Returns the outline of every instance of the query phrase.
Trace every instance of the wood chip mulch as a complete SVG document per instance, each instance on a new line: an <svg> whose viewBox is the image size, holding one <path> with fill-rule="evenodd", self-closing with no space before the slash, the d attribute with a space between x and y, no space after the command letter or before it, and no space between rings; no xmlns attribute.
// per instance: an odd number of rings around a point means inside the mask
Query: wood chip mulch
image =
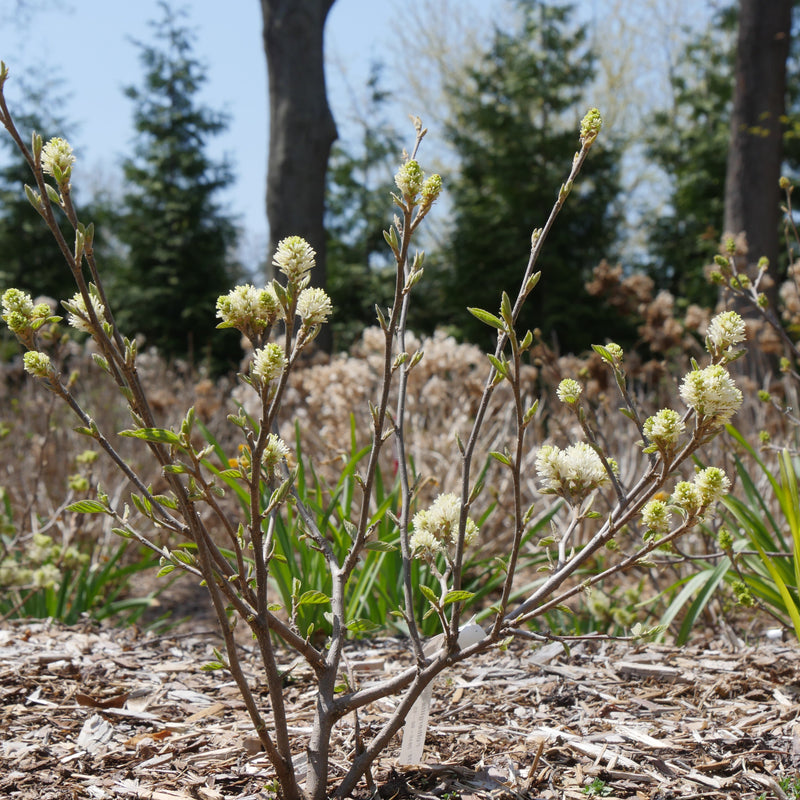
<svg viewBox="0 0 800 800"><path fill-rule="evenodd" d="M754 646L713 645L690 648L593 643L577 645L568 656L554 645L536 649L522 642L462 665L436 683L424 757L426 766L398 767L399 737L372 773L380 796L474 800L534 798L775 798L800 797L800 652L796 645L761 642ZM219 641L212 631L150 638L131 630L90 627L66 628L46 622L30 621L0 626L0 797L28 800L139 798L150 800L264 800L275 796L272 775L229 675L199 670ZM401 639L354 644L347 658L362 686L400 668L409 658ZM286 677L291 730L303 738L310 728L314 697L310 675L296 664ZM336 727L332 773L342 768L352 755L354 738L352 718ZM378 728L393 706L388 700L369 708L359 719L366 735ZM254 659L248 666L263 696L265 691Z"/></svg>

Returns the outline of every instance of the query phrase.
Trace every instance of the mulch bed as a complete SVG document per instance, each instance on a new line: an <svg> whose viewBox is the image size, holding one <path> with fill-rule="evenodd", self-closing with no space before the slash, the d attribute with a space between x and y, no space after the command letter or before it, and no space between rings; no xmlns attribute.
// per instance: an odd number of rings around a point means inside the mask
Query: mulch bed
<svg viewBox="0 0 800 800"><path fill-rule="evenodd" d="M376 766L373 776L383 798L589 798L796 798L780 781L800 782L800 652L796 645L762 642L750 647L728 642L689 648L597 642L576 645L567 656L559 646L534 647L522 642L462 665L436 683L424 757L427 766L398 767L399 737ZM128 798L155 800L259 800L274 797L271 773L229 674L199 670L219 641L211 631L150 637L131 629L67 628L45 622L6 622L0 629L0 797L34 800ZM409 656L401 639L354 644L347 657L361 685L401 668ZM303 738L310 728L314 690L308 673L298 664L286 676L291 729ZM336 729L333 772L347 763L355 746L352 719L345 719ZM379 727L393 706L389 700L369 708L359 719L366 735ZM255 659L247 667L263 692Z"/></svg>

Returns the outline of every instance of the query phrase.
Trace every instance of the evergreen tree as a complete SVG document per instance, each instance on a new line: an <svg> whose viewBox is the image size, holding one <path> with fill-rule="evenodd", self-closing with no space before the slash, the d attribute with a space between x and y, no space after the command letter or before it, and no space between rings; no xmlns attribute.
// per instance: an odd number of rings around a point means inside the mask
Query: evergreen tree
<svg viewBox="0 0 800 800"><path fill-rule="evenodd" d="M660 288L668 288L684 305L690 302L711 306L717 301L718 288L708 283L703 269L718 251L723 230L726 170L731 129L738 6L734 3L719 9L708 28L687 45L671 78L674 97L673 108L656 114L648 148L648 157L668 174L671 184L667 207L653 219L648 237L650 261L648 268ZM795 33L792 37L790 55L787 65L786 128L783 139L784 172L795 176L800 166L800 40Z"/></svg>
<svg viewBox="0 0 800 800"><path fill-rule="evenodd" d="M34 186L34 180L29 167L10 137L2 137L0 141L8 157L7 164L0 169L0 284L0 289L13 286L29 292L33 295L46 295L55 299L65 299L75 292L74 282L66 265L55 253L52 235L28 201L23 188L25 184ZM20 131L41 133L45 141L51 136L62 135L63 127L52 122L44 123L42 117L34 112L18 117L16 121ZM62 231L68 242L73 238L69 224L63 219Z"/></svg>
<svg viewBox="0 0 800 800"><path fill-rule="evenodd" d="M70 298L76 291L74 280L67 265L58 255L52 235L26 197L23 186L35 184L30 168L11 138L4 136L0 138L0 147L4 152L4 163L0 170L0 292L9 287L20 288L35 297L45 296L59 301ZM56 135L71 140L70 125L49 112L53 98L58 97L64 102L65 93L62 85L50 79L41 79L35 74L20 77L27 110L14 118L20 133L29 140L34 130L46 141ZM92 220L97 224L94 244L95 252L105 265L114 264L114 253L109 244L109 221L112 216L111 205L107 199L96 193L85 203L79 185L73 197L83 219ZM0 337L3 341L1 358L18 351L16 340L5 332ZM74 242L74 231L64 215L56 211L63 236L68 243ZM77 172L81 174L83 163L79 161Z"/></svg>
<svg viewBox="0 0 800 800"><path fill-rule="evenodd" d="M687 45L671 78L674 100L672 109L656 113L646 155L670 177L671 189L666 208L652 219L648 238L651 261L648 268L659 288L666 288L682 303L692 302L709 306L715 302L718 290L704 278L703 267L710 262L717 251L722 234L726 164L729 138L735 50L736 13L731 7L717 14L710 27Z"/></svg>
<svg viewBox="0 0 800 800"><path fill-rule="evenodd" d="M571 7L530 0L517 0L521 22L519 30L508 32L495 28L491 49L451 91L454 114L447 134L461 159L461 174L449 188L455 210L450 272L443 277L441 303L459 334L489 346L493 333L467 313L468 305L498 310L502 290L516 293L529 255L531 232L545 223L578 145L577 132L586 107L584 98L593 74L593 56L586 44L586 29L571 25ZM611 257L620 215L615 205L619 193L618 155L598 141L546 244L539 266L543 273L541 285L529 297L520 320L520 329L539 327L546 335L555 332L563 350L585 348L591 339L602 342L608 337L626 339L620 320L605 312L583 289L592 269L604 257Z"/></svg>
<svg viewBox="0 0 800 800"><path fill-rule="evenodd" d="M380 88L381 66L373 65L368 82L368 102L361 119L362 131L356 150L350 151L339 145L334 145L327 173L326 207L327 257L328 270L327 287L335 312L332 322L334 350L346 349L361 333L365 327L376 323L375 304L385 307L393 297L395 272L393 258L382 233L391 226L390 192L394 191L393 174L399 164L402 147L399 136L384 120L383 109L389 94Z"/></svg>
<svg viewBox="0 0 800 800"><path fill-rule="evenodd" d="M0 290L12 286L28 291L34 296L44 295L57 300L66 299L76 291L68 266L55 253L52 235L28 201L24 191L24 185L35 185L34 178L27 163L11 138L0 136L0 147L5 152L4 165L0 170L0 279ZM16 124L22 135L27 137L29 147L31 134L35 131L41 135L45 141L54 136L69 138L69 125L48 113L48 99L64 96L63 88L52 81L43 81L37 86L37 80L22 76L22 85L27 105L26 112L16 116ZM62 232L69 243L75 238L68 221L61 215Z"/></svg>
<svg viewBox="0 0 800 800"><path fill-rule="evenodd" d="M209 140L227 126L224 116L199 105L196 96L205 80L201 64L192 56L192 35L166 3L162 3L163 20L152 24L159 45L153 46L137 43L145 72L142 88L128 87L125 94L135 102L134 123L138 136L134 157L123 164L126 183L125 210L118 224L118 237L128 250L126 266L116 275L116 296L122 299L117 316L123 331L145 334L146 345L155 345L166 355L210 358L215 369L236 363L239 341L216 332L215 305L217 297L230 289L238 271L231 257L237 229L216 200L219 191L232 183L232 173L226 163L213 163L206 153Z"/></svg>

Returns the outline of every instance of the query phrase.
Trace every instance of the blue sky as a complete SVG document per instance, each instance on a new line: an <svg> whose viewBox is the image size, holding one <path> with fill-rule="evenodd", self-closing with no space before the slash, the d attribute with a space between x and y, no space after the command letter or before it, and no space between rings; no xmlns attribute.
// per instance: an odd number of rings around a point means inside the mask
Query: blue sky
<svg viewBox="0 0 800 800"><path fill-rule="evenodd" d="M114 180L116 162L132 150L131 102L123 96L123 86L140 83L141 69L132 39L152 41L148 20L160 18L157 0L27 0L42 7L18 24L5 24L16 0L0 0L0 55L13 75L6 88L12 111L25 105L13 78L38 65L64 79L68 99L54 98L60 116L76 124L70 137L79 159L72 182ZM238 180L226 199L244 227L255 250L265 242L267 229L264 208L267 120L266 67L261 38L262 24L259 0L198 0L182 4L189 9L189 24L196 34L195 55L209 67L208 81L202 95L203 103L230 114L229 132L217 138L211 155L229 155ZM371 61L388 57L392 27L398 23L398 4L392 0L336 0L326 26L329 95L340 129L345 133L351 93L362 87ZM496 0L481 0L488 7Z"/></svg>
<svg viewBox="0 0 800 800"><path fill-rule="evenodd" d="M79 160L73 179L80 200L80 183L92 187L101 182L119 186L118 160L132 152L131 102L122 94L124 86L141 83L141 67L133 40L152 41L148 21L161 18L157 0L23 0L36 12L8 24L17 0L0 0L0 55L13 74L5 89L12 108L24 108L24 100L13 78L37 67L63 79L68 98L56 98L58 116L73 122L70 137ZM259 0L174 0L173 5L189 9L189 25L196 35L195 56L208 67L208 81L200 99L208 106L229 113L230 129L216 140L210 152L214 158L227 154L236 174L236 183L224 199L245 230L241 256L253 268L264 256L267 229L264 200L266 171L267 121L266 67L261 38L262 24ZM458 27L488 32L490 21L507 8L506 0L335 0L326 28L326 55L329 98L342 140L348 137L348 121L354 114L353 97L362 93L371 62L379 60L396 67L400 54L398 32L424 39L419 10L435 8L444 21L450 46L458 47ZM634 107L619 106L617 118L646 117L660 90L652 82L664 81L666 61L677 52L681 26L702 20L715 0L580 0L578 10L605 48L613 48L602 32L611 32L613 42L643 59L628 67L629 81L640 84ZM391 119L402 133L409 113L419 113L429 123L432 111L418 105L408 109L406 99L395 102ZM389 88L403 80L403 70L385 75ZM626 13L607 14L611 5ZM633 26L614 34L614 29L626 24ZM433 129L428 155L437 137Z"/></svg>

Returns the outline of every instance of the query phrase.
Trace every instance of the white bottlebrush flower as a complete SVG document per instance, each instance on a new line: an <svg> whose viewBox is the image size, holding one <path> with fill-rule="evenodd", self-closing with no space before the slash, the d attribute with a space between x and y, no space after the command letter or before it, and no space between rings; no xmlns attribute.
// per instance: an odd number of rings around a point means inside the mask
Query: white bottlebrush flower
<svg viewBox="0 0 800 800"><path fill-rule="evenodd" d="M560 489L565 471L565 466L564 453L560 448L550 445L544 445L539 450L536 456L535 467L537 474L542 481L545 489L556 491Z"/></svg>
<svg viewBox="0 0 800 800"><path fill-rule="evenodd" d="M536 470L543 483L544 490L557 493L568 498L582 498L590 491L608 483L609 477L599 456L591 446L584 442L578 442L561 451L558 447L546 445L539 449L536 459Z"/></svg>
<svg viewBox="0 0 800 800"><path fill-rule="evenodd" d="M567 476L570 486L570 491L575 494L580 494L605 484L610 480L599 456L591 446L583 442L578 442L568 447L565 452L567 472Z"/></svg>
<svg viewBox="0 0 800 800"><path fill-rule="evenodd" d="M568 405L576 405L583 390L579 382L573 379L563 379L559 384L556 393L559 400Z"/></svg>
<svg viewBox="0 0 800 800"><path fill-rule="evenodd" d="M272 263L292 282L299 283L315 265L315 252L308 243L301 236L291 236L280 240Z"/></svg>
<svg viewBox="0 0 800 800"><path fill-rule="evenodd" d="M266 385L280 377L287 366L287 360L282 347L276 343L269 343L265 347L255 351L250 370L252 377L262 385Z"/></svg>
<svg viewBox="0 0 800 800"><path fill-rule="evenodd" d="M317 325L327 322L332 312L332 304L330 298L323 289L315 287L303 289L300 293L297 303L297 313L300 317L303 324L307 326Z"/></svg>
<svg viewBox="0 0 800 800"><path fill-rule="evenodd" d="M66 140L60 137L56 137L49 140L43 147L41 153L41 164L43 172L58 178L59 174L63 177L68 177L70 170L76 159L73 154L72 148Z"/></svg>
<svg viewBox="0 0 800 800"><path fill-rule="evenodd" d="M700 416L718 425L727 424L741 405L743 397L727 370L721 365L715 364L702 369L693 370L686 375L680 389L680 395L684 402Z"/></svg>
<svg viewBox="0 0 800 800"><path fill-rule="evenodd" d="M715 467L708 467L697 472L694 478L694 482L701 494L704 506L708 506L720 500L728 491L731 485L730 481L722 469Z"/></svg>
<svg viewBox="0 0 800 800"><path fill-rule="evenodd" d="M416 513L412 521L413 533L409 540L412 550L432 553L457 543L461 503L457 495L453 493L443 493L436 498L429 508ZM470 544L477 536L478 528L475 522L468 516L465 528L465 544Z"/></svg>
<svg viewBox="0 0 800 800"><path fill-rule="evenodd" d="M683 510L690 517L698 515L705 506L703 495L699 487L694 483L686 481L681 481L675 486L671 500L673 504Z"/></svg>
<svg viewBox="0 0 800 800"><path fill-rule="evenodd" d="M660 535L664 535L669 532L671 525L671 513L668 506L663 500L657 499L652 499L646 503L641 512L642 523L648 530Z"/></svg>
<svg viewBox="0 0 800 800"><path fill-rule="evenodd" d="M685 428L685 424L678 413L671 409L661 409L654 415L645 420L643 427L644 433L648 440L659 449L669 450L676 445Z"/></svg>
<svg viewBox="0 0 800 800"><path fill-rule="evenodd" d="M89 333L93 333L93 324L81 293L77 292L68 303L64 304L69 313L67 320L69 325L81 331ZM105 319L105 308L101 301L94 294L90 292L90 299L96 318L101 324Z"/></svg>
<svg viewBox="0 0 800 800"><path fill-rule="evenodd" d="M44 564L33 571L32 578L32 583L33 587L38 589L45 588L53 588L59 585L63 578L60 569L54 564Z"/></svg>
<svg viewBox="0 0 800 800"><path fill-rule="evenodd" d="M725 311L715 316L709 324L706 336L706 347L711 356L718 356L730 350L738 344L744 341L746 337L745 323L741 316L735 311Z"/></svg>
<svg viewBox="0 0 800 800"><path fill-rule="evenodd" d="M409 544L412 554L424 557L434 555L443 549L442 544L431 531L425 528L422 528L414 530L409 539Z"/></svg>
<svg viewBox="0 0 800 800"><path fill-rule="evenodd" d="M288 455L290 451L284 440L275 434L270 433L265 446L262 457L262 465L269 479L277 479L281 477L280 469L280 464Z"/></svg>
<svg viewBox="0 0 800 800"><path fill-rule="evenodd" d="M219 297L216 304L216 316L221 319L220 328L234 328L246 334L260 334L284 316L272 284L260 289L248 284L237 286L227 294Z"/></svg>

